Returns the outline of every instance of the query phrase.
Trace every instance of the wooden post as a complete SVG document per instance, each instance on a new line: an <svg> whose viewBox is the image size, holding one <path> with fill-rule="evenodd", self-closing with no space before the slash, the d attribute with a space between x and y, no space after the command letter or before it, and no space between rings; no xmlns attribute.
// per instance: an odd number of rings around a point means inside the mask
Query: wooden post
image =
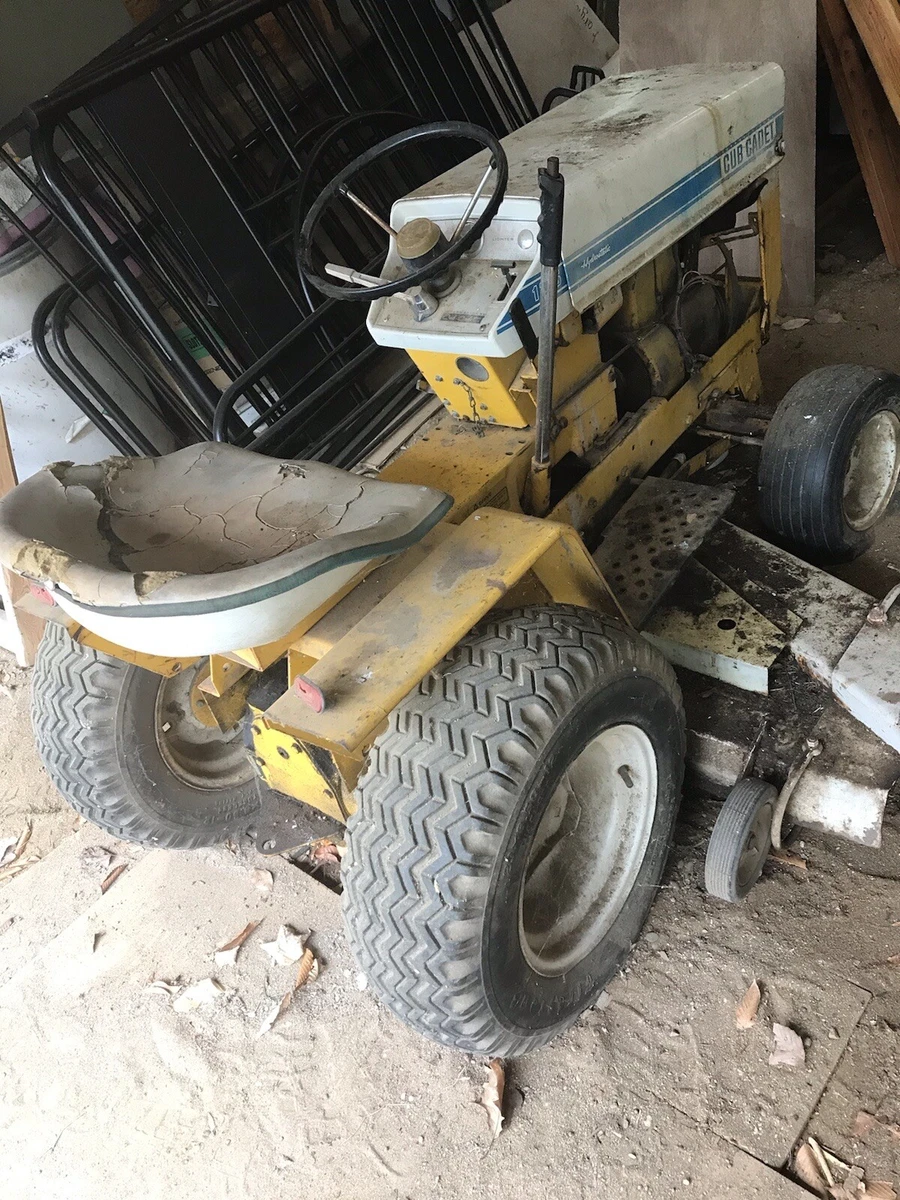
<svg viewBox="0 0 900 1200"><path fill-rule="evenodd" d="M37 646L43 633L44 623L39 617L15 607L16 603L29 589L21 577L4 568L0 574L0 602L2 606L0 613L0 645L14 654L21 666L29 666L33 664ZM0 497L16 487L17 477L3 409L0 401Z"/></svg>
<svg viewBox="0 0 900 1200"><path fill-rule="evenodd" d="M819 0L819 38L849 130L889 261L894 268L900 266L900 128L873 66L868 59L850 15L859 0ZM900 72L896 79L900 87ZM900 42L896 50L900 56Z"/></svg>

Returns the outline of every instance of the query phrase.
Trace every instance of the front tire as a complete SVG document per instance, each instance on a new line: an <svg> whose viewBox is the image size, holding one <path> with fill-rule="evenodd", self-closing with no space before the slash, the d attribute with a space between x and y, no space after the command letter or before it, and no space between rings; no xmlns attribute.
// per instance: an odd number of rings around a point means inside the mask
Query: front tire
<svg viewBox="0 0 900 1200"><path fill-rule="evenodd" d="M440 1043L475 1053L508 1056L535 1050L571 1024L616 973L644 922L664 867L679 800L684 758L684 719L675 676L660 655L637 635L587 610L561 606L495 614L460 643L391 714L388 728L376 741L358 791L359 808L350 820L344 871L344 906L350 943L359 966L382 1001L410 1026Z"/></svg>
<svg viewBox="0 0 900 1200"><path fill-rule="evenodd" d="M900 475L900 377L888 371L850 365L823 367L805 376L788 391L777 408L764 438L759 469L760 509L764 524L783 540L811 552L844 559L861 554L870 542L872 530L888 509Z"/></svg>
<svg viewBox="0 0 900 1200"><path fill-rule="evenodd" d="M258 809L258 796L252 768L243 749L240 729L224 735L192 717L190 702L192 667L170 680L76 643L61 624L48 621L38 650L32 680L32 717L38 752L56 787L77 812L116 837L156 847L187 848L217 844L245 830Z"/></svg>

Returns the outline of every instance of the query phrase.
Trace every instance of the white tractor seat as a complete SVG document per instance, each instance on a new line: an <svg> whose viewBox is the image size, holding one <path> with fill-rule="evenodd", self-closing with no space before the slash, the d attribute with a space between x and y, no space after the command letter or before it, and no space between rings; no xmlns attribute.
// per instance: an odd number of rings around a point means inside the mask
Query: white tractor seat
<svg viewBox="0 0 900 1200"><path fill-rule="evenodd" d="M230 651L279 639L341 589L366 563L398 553L419 540L450 509L451 497L435 489L370 479L315 462L285 462L225 444L201 443L158 458L114 457L94 465L52 464L18 485L0 501L0 562L44 587L68 614L92 631L120 645L143 652L178 657Z"/></svg>

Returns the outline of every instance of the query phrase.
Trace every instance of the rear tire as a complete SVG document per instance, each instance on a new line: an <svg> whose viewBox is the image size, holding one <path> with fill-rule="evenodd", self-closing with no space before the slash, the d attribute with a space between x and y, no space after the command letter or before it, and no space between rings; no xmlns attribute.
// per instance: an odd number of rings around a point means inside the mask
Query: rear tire
<svg viewBox="0 0 900 1200"><path fill-rule="evenodd" d="M765 436L759 467L760 510L765 525L781 539L812 552L844 559L862 553L869 543L872 529L888 509L900 472L900 377L889 372L849 364L814 370L790 388L776 410Z"/></svg>
<svg viewBox="0 0 900 1200"><path fill-rule="evenodd" d="M228 735L187 725L180 740L161 738L158 723L169 713L173 722L185 715L175 698L165 707L167 681L158 675L78 644L59 623L48 622L37 653L32 682L32 718L38 752L56 787L78 813L116 837L156 847L187 848L217 844L245 830L255 816L259 801L252 769L244 753L239 729ZM182 673L184 687L189 690L188 670Z"/></svg>
<svg viewBox="0 0 900 1200"><path fill-rule="evenodd" d="M358 791L359 807L350 820L343 876L347 932L355 958L379 998L412 1028L443 1044L474 1053L508 1056L533 1051L570 1025L615 975L644 923L665 864L680 795L684 755L684 719L675 675L657 652L635 634L587 610L563 606L496 613L461 642L390 715L389 727L376 741Z"/></svg>

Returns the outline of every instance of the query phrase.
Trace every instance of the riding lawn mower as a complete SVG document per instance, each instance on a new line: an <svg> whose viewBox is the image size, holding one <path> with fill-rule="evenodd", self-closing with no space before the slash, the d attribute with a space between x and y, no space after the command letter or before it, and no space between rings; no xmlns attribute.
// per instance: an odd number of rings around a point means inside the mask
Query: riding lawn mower
<svg viewBox="0 0 900 1200"><path fill-rule="evenodd" d="M288 812L310 805L346 828L342 894L350 945L375 994L409 1025L441 1043L480 1054L519 1055L547 1043L597 998L636 941L666 867L686 764L724 799L708 848L705 883L723 901L745 897L790 821L876 844L886 792L900 773L900 645L887 598L878 603L820 566L860 551L890 503L900 470L900 378L851 364L812 372L771 411L762 403L758 357L774 323L780 288L779 164L784 155L782 70L769 65L687 66L604 79L503 139L453 121L403 130L348 164L310 207L299 240L305 279L327 297L367 304L372 339L410 354L437 407L377 473L267 457L217 440L156 458L111 458L95 465L51 464L0 501L0 560L32 584L31 605L47 619L34 676L34 724L40 754L57 787L79 812L116 836L162 848L212 845L253 827L264 854L292 849ZM379 213L365 188L366 169L433 141L477 146L477 153ZM760 531L725 520L736 490L714 483L716 463L748 442L757 448ZM338 259L330 234L348 203L381 226L387 256L378 274ZM815 683L822 701L808 722L779 733L772 680L792 669ZM720 732L739 716L748 730L738 738Z"/></svg>

